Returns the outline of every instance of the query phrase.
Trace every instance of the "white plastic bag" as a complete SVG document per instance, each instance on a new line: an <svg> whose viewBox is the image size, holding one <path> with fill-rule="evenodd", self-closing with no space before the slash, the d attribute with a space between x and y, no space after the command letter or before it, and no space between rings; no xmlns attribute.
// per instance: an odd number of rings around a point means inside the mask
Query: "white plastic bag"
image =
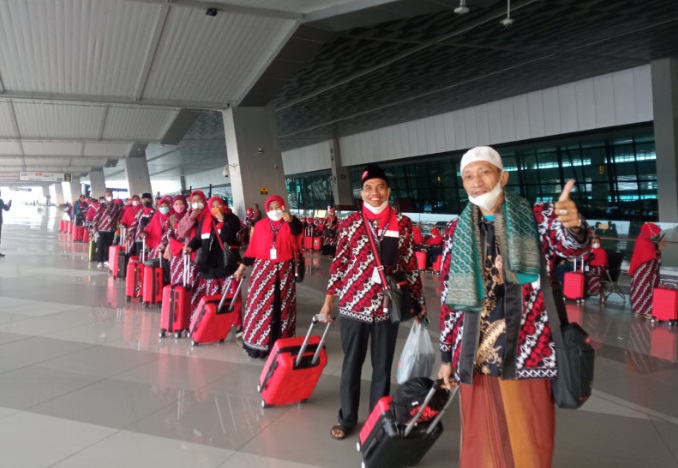
<svg viewBox="0 0 678 468"><path fill-rule="evenodd" d="M412 378L419 377L430 377L435 363L435 358L434 349L428 331L420 323L415 320L413 324L407 340L399 360L396 376L398 384L401 384Z"/></svg>

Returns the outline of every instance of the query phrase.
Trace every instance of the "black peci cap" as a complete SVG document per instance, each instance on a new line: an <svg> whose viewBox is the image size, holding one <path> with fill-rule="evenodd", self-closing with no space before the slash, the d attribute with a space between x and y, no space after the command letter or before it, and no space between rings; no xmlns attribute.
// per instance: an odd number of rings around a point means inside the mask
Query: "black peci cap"
<svg viewBox="0 0 678 468"><path fill-rule="evenodd" d="M384 170L380 167L374 164L369 164L365 169L361 177L361 184L363 185L368 180L377 178L386 181L387 186L389 186L389 182L386 174Z"/></svg>

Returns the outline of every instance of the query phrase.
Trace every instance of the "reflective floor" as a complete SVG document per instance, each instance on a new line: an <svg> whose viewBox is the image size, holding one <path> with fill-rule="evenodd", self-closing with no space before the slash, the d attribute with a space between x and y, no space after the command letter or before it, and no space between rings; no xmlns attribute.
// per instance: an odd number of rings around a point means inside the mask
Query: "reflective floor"
<svg viewBox="0 0 678 468"><path fill-rule="evenodd" d="M158 338L160 309L144 309L137 303L125 304L124 285L87 261L85 244L73 244L68 236L59 233L56 210L42 214L29 208L13 210L3 226L0 265L0 450L3 467L280 467L359 467L361 459L355 448L357 434L339 442L328 437L337 412L341 354L337 327L331 330L328 341L329 363L311 399L303 404L262 409L256 386L264 362L248 358L237 341L191 348L188 339ZM632 316L627 302L613 296L604 308L593 298L583 306L568 304L568 313L592 335L597 351L595 395L580 411L558 411L555 467L678 467L678 327L652 326L649 321ZM309 254L306 281L298 286L298 329L303 333L322 303L329 261ZM455 404L444 418L445 432L419 466L434 467L458 467L459 437L459 413ZM436 304L438 278L425 274L428 304ZM408 331L401 329L398 348L402 349ZM435 340L438 329L435 319L430 331ZM367 386L370 373L369 362L363 374ZM366 403L363 399L361 421L367 417Z"/></svg>

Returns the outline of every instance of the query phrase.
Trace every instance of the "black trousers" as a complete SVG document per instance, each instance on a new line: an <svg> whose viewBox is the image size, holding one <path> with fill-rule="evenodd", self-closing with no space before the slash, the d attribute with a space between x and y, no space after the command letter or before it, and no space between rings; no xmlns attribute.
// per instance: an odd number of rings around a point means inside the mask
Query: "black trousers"
<svg viewBox="0 0 678 468"><path fill-rule="evenodd" d="M340 396L341 406L338 417L339 423L348 428L354 427L357 423L360 398L361 376L362 367L366 357L369 345L371 361L373 367L369 399L370 411L375 407L379 399L390 394L391 372L398 332L398 324L393 324L389 321L372 324L341 317L340 322L341 342L344 354L340 387Z"/></svg>
<svg viewBox="0 0 678 468"><path fill-rule="evenodd" d="M98 231L98 236L97 249L99 257L99 262L108 262L109 249L113 242L114 235L114 231Z"/></svg>

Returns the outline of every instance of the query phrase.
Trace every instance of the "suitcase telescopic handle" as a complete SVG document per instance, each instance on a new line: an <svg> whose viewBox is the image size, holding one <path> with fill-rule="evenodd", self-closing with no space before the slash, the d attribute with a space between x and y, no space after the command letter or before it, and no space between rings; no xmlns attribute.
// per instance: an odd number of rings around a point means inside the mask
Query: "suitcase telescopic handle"
<svg viewBox="0 0 678 468"><path fill-rule="evenodd" d="M184 253L183 258L183 285L185 289L188 289L188 275L189 263L190 255Z"/></svg>
<svg viewBox="0 0 678 468"><path fill-rule="evenodd" d="M295 367L299 366L304 353L305 352L313 329L316 324L320 322L320 321L317 315L314 315L310 326L297 356L295 360ZM328 321L316 351L313 357L312 364L315 364L317 359L318 358L328 331L332 322ZM330 317L334 319L334 315Z"/></svg>
<svg viewBox="0 0 678 468"><path fill-rule="evenodd" d="M423 403L416 414L406 426L403 436L404 438L408 437L411 432L418 422L420 418L441 385L441 381L436 381L427 395ZM449 395L445 405L443 408L429 425L426 433L430 434L439 422L451 403L458 390L458 386L449 392Z"/></svg>
<svg viewBox="0 0 678 468"><path fill-rule="evenodd" d="M145 236L146 235L142 236L142 245L141 260L142 264L145 263L146 259L145 254L146 247L145 249L146 242L145 244Z"/></svg>
<svg viewBox="0 0 678 468"><path fill-rule="evenodd" d="M221 299L218 305L217 310L218 311L220 311L226 299L232 283L233 278L232 276L228 278L224 288L224 291Z"/></svg>

